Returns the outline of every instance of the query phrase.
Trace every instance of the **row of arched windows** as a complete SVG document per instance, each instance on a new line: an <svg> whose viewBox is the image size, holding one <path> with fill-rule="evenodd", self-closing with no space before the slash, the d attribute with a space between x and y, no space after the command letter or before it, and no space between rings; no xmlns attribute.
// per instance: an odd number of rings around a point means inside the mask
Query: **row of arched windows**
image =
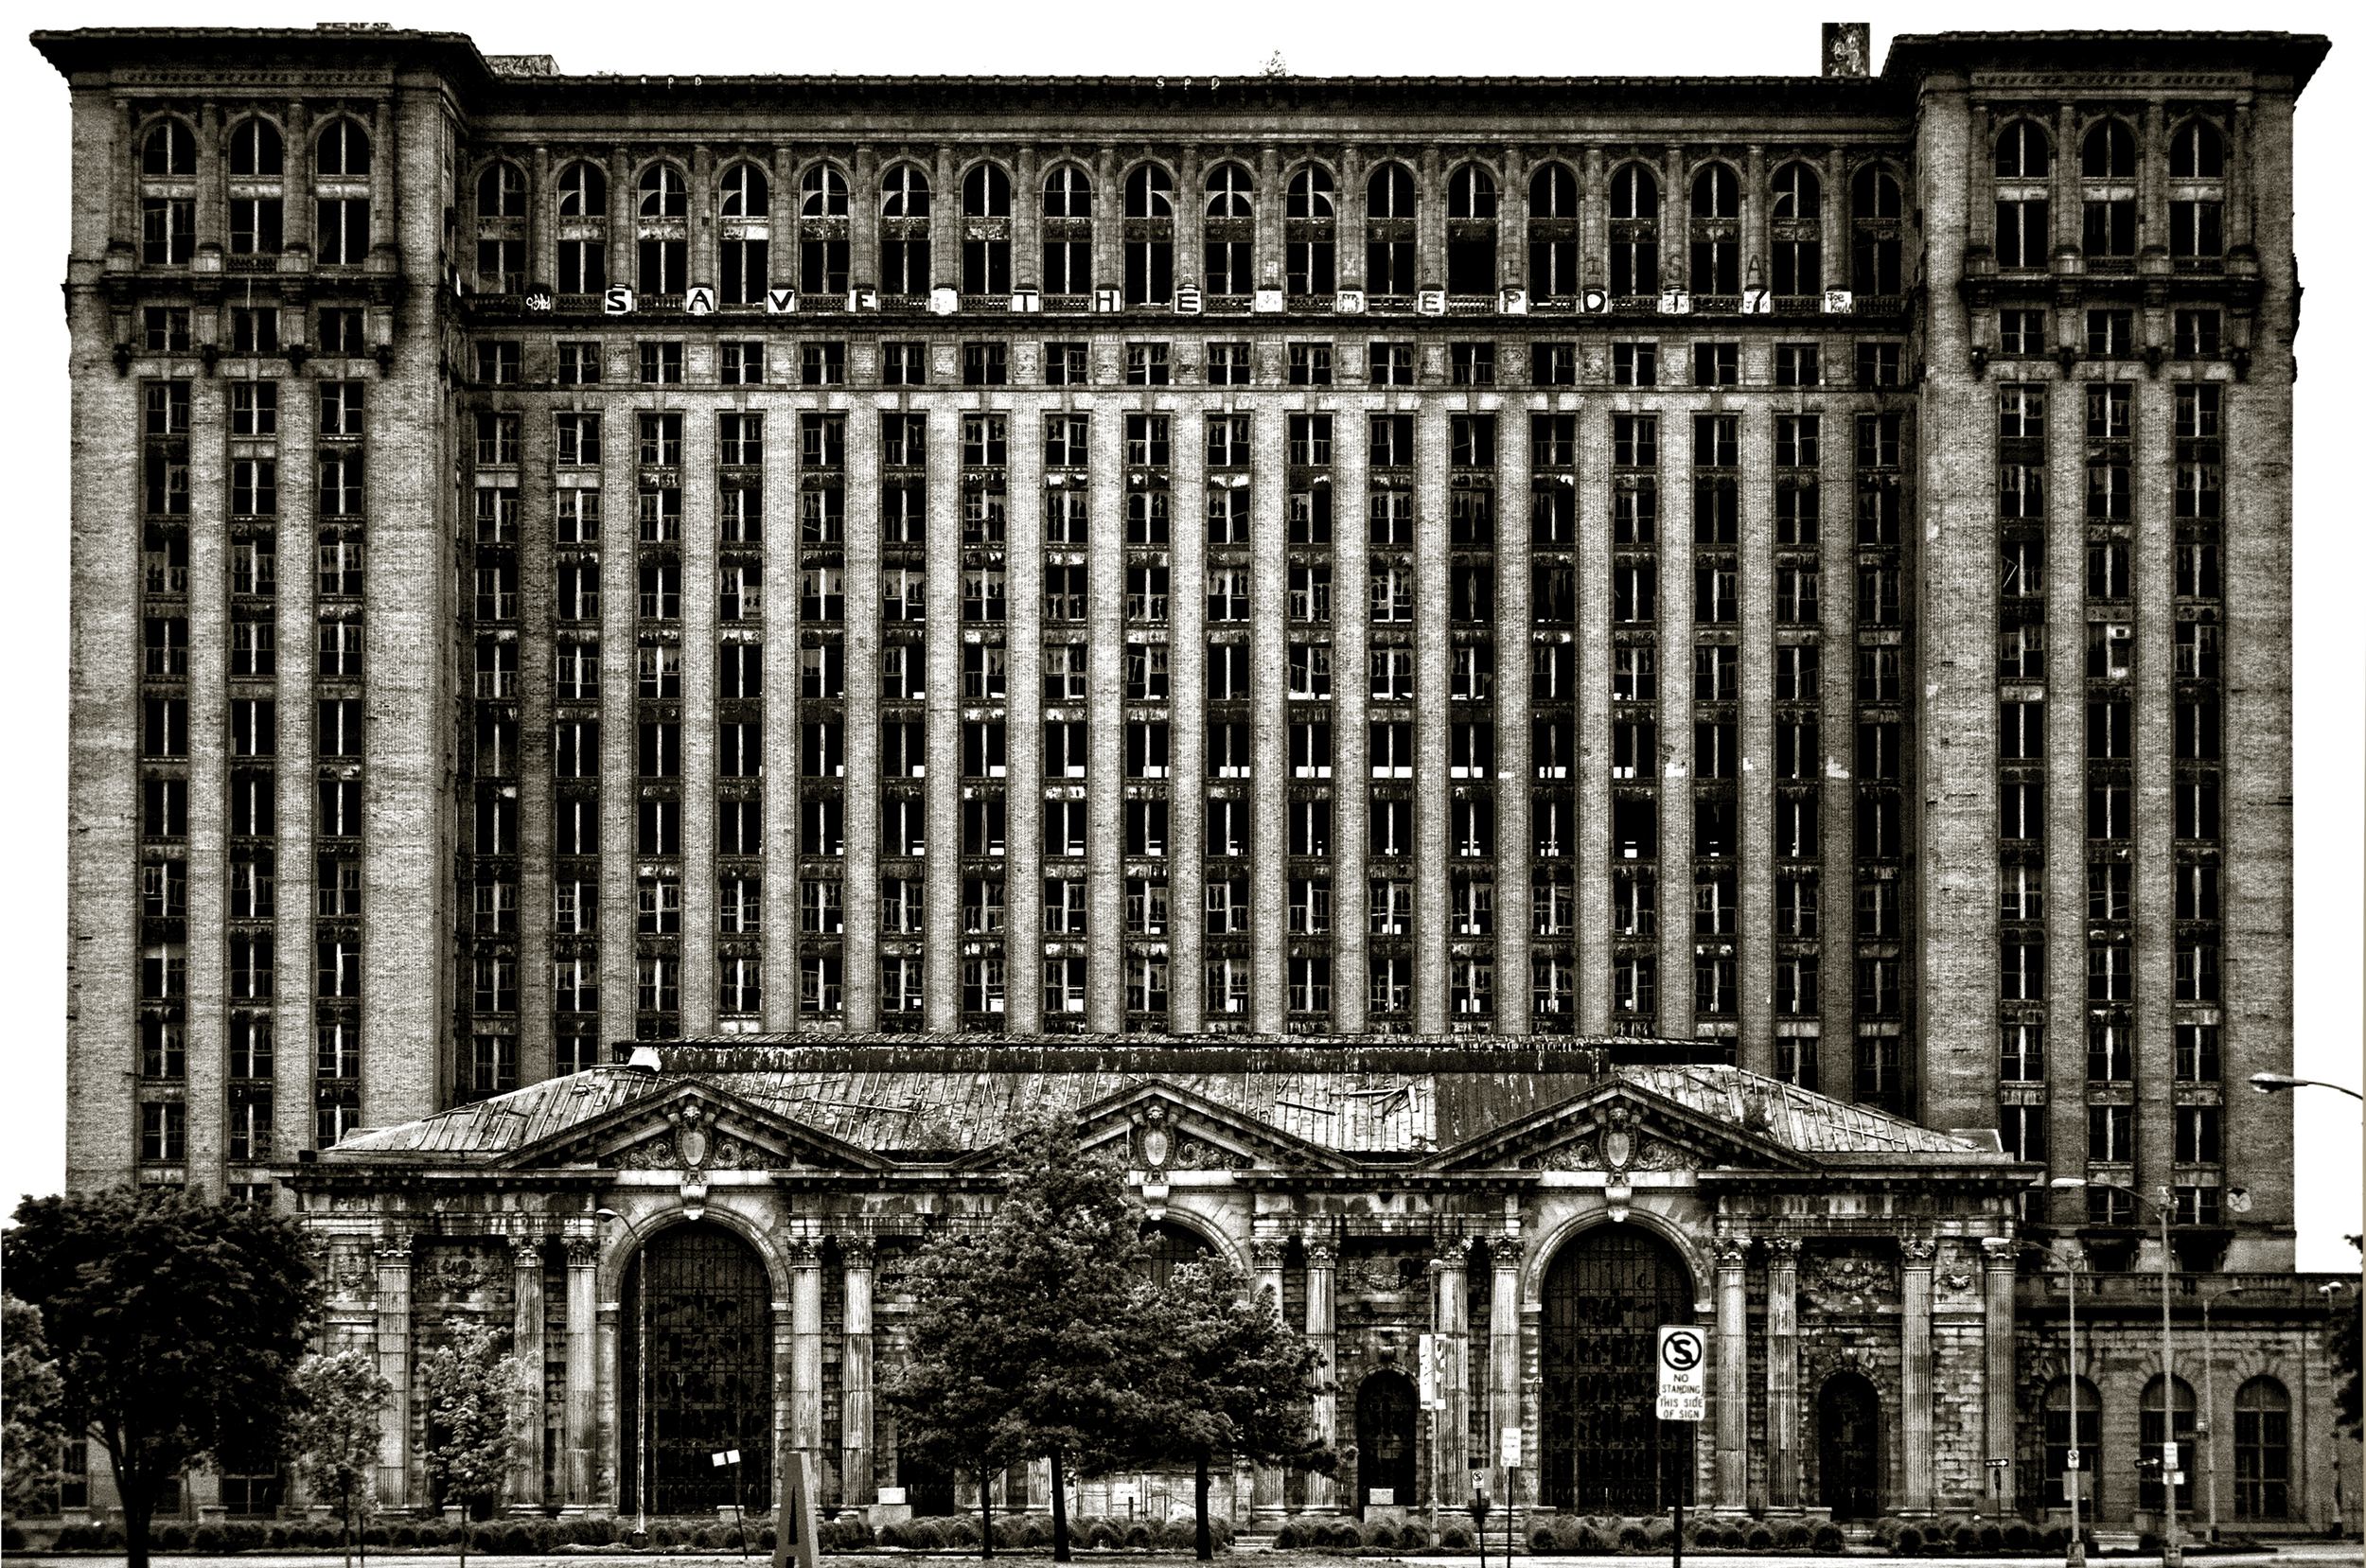
<svg viewBox="0 0 2366 1568"><path fill-rule="evenodd" d="M1609 291L1616 295L1648 295L1672 286L1709 295L1738 295L1747 281L1784 295L1813 295L1838 283L1824 265L1824 175L1811 164L1791 160L1774 169L1767 211L1775 227L1766 276L1746 273L1741 234L1742 178L1731 165L1712 161L1691 177L1687 230L1665 238L1689 245L1663 276L1662 174L1654 166L1626 162L1609 173ZM1299 296L1331 294L1337 283L1337 188L1330 169L1307 164L1284 180L1285 254L1274 283ZM882 172L877 189L881 290L890 294L922 294L930 289L932 178L922 165L899 161ZM1901 289L1903 187L1895 169L1880 163L1862 165L1849 180L1847 211L1854 243L1845 280L1860 292L1895 295ZM1579 178L1568 165L1548 161L1528 176L1528 290L1539 298L1567 297L1580 287ZM1218 296L1251 292L1258 178L1245 165L1221 161L1202 179L1206 287ZM1500 281L1493 226L1502 213L1497 179L1484 167L1462 164L1445 181L1446 287L1455 293L1492 294ZM1379 295L1414 291L1420 191L1411 168L1390 161L1366 179L1366 286ZM794 279L808 293L838 293L847 288L852 188L839 167L817 163L802 174L794 213L803 228ZM1095 183L1086 168L1062 162L1041 180L1043 289L1056 295L1089 291ZM684 170L670 161L648 165L625 203L612 203L604 167L574 160L556 173L556 215L562 225L607 218L620 206L644 224L688 219L690 197ZM979 224L963 238L962 292L994 295L1010 290L1010 220L1016 198L1009 173L981 162L961 177L959 216ZM752 303L769 279L769 232L733 231L731 222L770 219L770 180L763 167L740 161L724 168L715 203L726 224L720 279L727 303ZM1130 304L1159 304L1173 298L1174 265L1171 231L1131 232L1124 243L1124 291ZM1179 196L1167 167L1143 162L1121 177L1119 209L1127 220L1173 220ZM606 286L605 233L579 227L560 236L558 291L589 294ZM680 291L688 240L644 229L636 284L646 293ZM497 161L480 172L476 195L481 221L524 218L529 195L519 165ZM523 262L521 245L505 232L486 234L480 247L480 282L489 289L516 288Z"/></svg>
<svg viewBox="0 0 2366 1568"><path fill-rule="evenodd" d="M2234 1391L2232 1445L2234 1500L2236 1517L2277 1521L2291 1516L2290 1399L2282 1383L2265 1375L2247 1380ZM2103 1449L2102 1397L2092 1383L2081 1377L2075 1382L2057 1379L2047 1389L2044 1400L2045 1486L2047 1506L2066 1506L2064 1484L2070 1451L2079 1450L2082 1473L2094 1476L2108 1469ZM2171 1380L2164 1407L2163 1381L2156 1376L2144 1387L2139 1404L2138 1459L2157 1460L2165 1442L2192 1445L2197 1434L2194 1388L2182 1379ZM2137 1507L2156 1511L2163 1507L2163 1478L2156 1466L2144 1471ZM2207 1471L2190 1446L2183 1447L2185 1481L2176 1489L2180 1510L2193 1507L2194 1478Z"/></svg>
<svg viewBox="0 0 2366 1568"><path fill-rule="evenodd" d="M371 143L368 132L355 120L336 116L314 128L311 138L313 174L331 179L365 176L370 172ZM269 120L256 117L241 120L232 127L228 139L228 172L233 179L269 179L282 177L286 171L285 142L279 128ZM146 179L193 178L198 170L197 141L187 122L169 117L152 126L141 140L141 174Z"/></svg>
<svg viewBox="0 0 2366 1568"><path fill-rule="evenodd" d="M2036 179L2051 177L2054 137L2041 122L2022 117L2010 122L1999 132L1994 145L1994 173L1999 179ZM2080 143L2079 174L2082 179L2134 179L2138 166L2136 132L2123 119L2107 118L2091 127ZM2181 123L2170 135L2167 155L2169 178L2215 180L2225 176L2225 141L2219 130L2207 119L2196 118Z"/></svg>
<svg viewBox="0 0 2366 1568"><path fill-rule="evenodd" d="M2132 185L2140 166L2136 133L2125 120L2109 117L2091 126L2079 144L2078 248L2089 265L2105 270L2129 271L2138 253L2143 219ZM1998 266L2010 269L2039 269L2048 266L2053 245L2050 187L2017 183L2050 180L2055 157L2053 138L2042 122L2022 117L2004 125L1994 143L1993 169L1996 180L1994 251ZM2222 188L2190 186L2171 192L2165 249L2180 268L2211 270L2224 252ZM2170 180L2221 182L2226 168L2225 139L2214 124L2198 117L2179 123L2169 137L2167 161Z"/></svg>

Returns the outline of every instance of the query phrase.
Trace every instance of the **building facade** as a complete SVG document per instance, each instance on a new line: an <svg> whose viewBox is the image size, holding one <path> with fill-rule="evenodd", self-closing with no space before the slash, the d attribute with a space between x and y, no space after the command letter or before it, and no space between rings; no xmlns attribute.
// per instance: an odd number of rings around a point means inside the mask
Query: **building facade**
<svg viewBox="0 0 2366 1568"><path fill-rule="evenodd" d="M1474 1035L1677 1042L1735 1072L1946 1136L1968 1131L2076 1191L2024 1190L1981 1224L2077 1235L2111 1274L2163 1261L2142 1203L2164 1194L2184 1276L2288 1274L2294 1251L2288 1107L2227 1086L2290 1065L2291 110L2326 41L2283 34L1960 34L1899 38L1878 77L1842 28L1820 78L1014 79L562 76L547 56L485 58L460 34L315 30L93 29L35 35L73 88L75 182L68 278L75 478L70 1184L196 1183L266 1196L291 1158L591 1072L615 1042L1206 1036L1383 1044Z"/></svg>

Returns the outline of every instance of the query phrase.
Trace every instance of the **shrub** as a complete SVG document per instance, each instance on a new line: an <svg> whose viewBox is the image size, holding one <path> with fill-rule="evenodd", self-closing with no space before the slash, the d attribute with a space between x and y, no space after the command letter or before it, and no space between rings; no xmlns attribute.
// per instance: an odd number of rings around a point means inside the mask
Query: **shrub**
<svg viewBox="0 0 2366 1568"><path fill-rule="evenodd" d="M1366 1544L1384 1550L1395 1550L1400 1543L1396 1531L1385 1522L1368 1526L1366 1533Z"/></svg>
<svg viewBox="0 0 2366 1568"><path fill-rule="evenodd" d="M2066 1527L2060 1524L2050 1524L2043 1529L2039 1538L2041 1547L2050 1552L2061 1551L2067 1548L2068 1535Z"/></svg>
<svg viewBox="0 0 2366 1568"><path fill-rule="evenodd" d="M2137 1551L2139 1555L2157 1554L2162 1550L2162 1541L2157 1532L2150 1530L2141 1530L2138 1535Z"/></svg>
<svg viewBox="0 0 2366 1568"><path fill-rule="evenodd" d="M225 1548L225 1535L222 1526L211 1524L204 1524L198 1526L191 1536L189 1542L191 1549L208 1555L220 1555Z"/></svg>
<svg viewBox="0 0 2366 1568"><path fill-rule="evenodd" d="M1127 1547L1147 1548L1155 1543L1155 1535L1149 1522L1137 1520L1125 1528L1122 1543Z"/></svg>
<svg viewBox="0 0 2366 1568"><path fill-rule="evenodd" d="M1876 1538L1884 1545L1894 1547L1898 1534L1903 1526L1903 1521L1891 1517L1885 1517L1876 1522L1873 1527Z"/></svg>
<svg viewBox="0 0 2366 1568"><path fill-rule="evenodd" d="M1967 1522L1955 1524L1951 1527L1943 1524L1940 1528L1937 1539L1942 1540L1957 1553L1968 1555L1974 1553L1978 1548L1979 1533L1976 1527Z"/></svg>
<svg viewBox="0 0 2366 1568"><path fill-rule="evenodd" d="M12 1523L0 1526L0 1550L18 1551L26 1549L26 1542L24 1532Z"/></svg>
<svg viewBox="0 0 2366 1568"><path fill-rule="evenodd" d="M1196 1549L1197 1530L1195 1515L1169 1518L1160 1524L1157 1532L1157 1544L1162 1548L1192 1551ZM1215 1538L1215 1524L1211 1518L1210 1526L1211 1545Z"/></svg>
<svg viewBox="0 0 2366 1568"><path fill-rule="evenodd" d="M1419 1523L1409 1522L1399 1528L1399 1541L1400 1548L1406 1551L1417 1551L1428 1549L1432 1543L1426 1527Z"/></svg>
<svg viewBox="0 0 2366 1568"><path fill-rule="evenodd" d="M1977 1548L1982 1552L1992 1554L2002 1549L2004 1544L2004 1532L2001 1526L1993 1522L1985 1522L1976 1528Z"/></svg>
<svg viewBox="0 0 2366 1568"><path fill-rule="evenodd" d="M1924 1549L1924 1538L1920 1527L1910 1524L1902 1524L1898 1529L1893 1541L1893 1548L1898 1555L1907 1556L1916 1555Z"/></svg>
<svg viewBox="0 0 2366 1568"><path fill-rule="evenodd" d="M1813 1531L1812 1538L1812 1548L1819 1553L1837 1553L1845 1549L1845 1536L1838 1525L1828 1521L1818 1523Z"/></svg>
<svg viewBox="0 0 2366 1568"><path fill-rule="evenodd" d="M1362 1546L1362 1537L1356 1523L1340 1519L1325 1528L1321 1543L1327 1547L1354 1552Z"/></svg>
<svg viewBox="0 0 2366 1568"><path fill-rule="evenodd" d="M879 1544L884 1547L902 1549L909 1549L911 1531L908 1521L891 1521L881 1525L879 1531Z"/></svg>
<svg viewBox="0 0 2366 1568"><path fill-rule="evenodd" d="M1617 1533L1617 1546L1621 1552L1639 1552L1645 1549L1648 1540L1646 1529L1640 1524L1630 1522L1622 1524Z"/></svg>
<svg viewBox="0 0 2366 1568"><path fill-rule="evenodd" d="M1088 1531L1087 1544L1096 1549L1115 1549L1123 1543L1123 1533L1115 1522L1105 1516L1094 1520Z"/></svg>
<svg viewBox="0 0 2366 1568"><path fill-rule="evenodd" d="M1655 1552L1667 1550L1674 1534L1670 1522L1664 1517L1651 1519L1644 1526L1647 1548Z"/></svg>
<svg viewBox="0 0 2366 1568"><path fill-rule="evenodd" d="M190 1543L189 1532L179 1524L170 1524L154 1533L152 1538L157 1548L166 1551L177 1552L188 1550Z"/></svg>
<svg viewBox="0 0 2366 1568"><path fill-rule="evenodd" d="M1787 1523L1778 1533L1779 1543L1784 1549L1796 1550L1809 1548L1811 1544L1813 1531L1805 1520L1795 1520Z"/></svg>
<svg viewBox="0 0 2366 1568"><path fill-rule="evenodd" d="M1776 1543L1774 1530L1764 1524L1757 1524L1746 1530L1743 1544L1746 1549L1757 1552L1771 1551Z"/></svg>
<svg viewBox="0 0 2366 1568"><path fill-rule="evenodd" d="M1474 1540L1472 1530L1464 1525L1458 1524L1442 1526L1439 1545L1447 1552L1465 1552L1472 1549Z"/></svg>
<svg viewBox="0 0 2366 1568"><path fill-rule="evenodd" d="M768 1553L774 1549L777 1540L776 1533L772 1527L767 1525L758 1532L755 1544Z"/></svg>
<svg viewBox="0 0 2366 1568"><path fill-rule="evenodd" d="M2034 1545L2033 1534L2026 1523L2016 1520L2006 1524L2001 1533L2003 1548L2009 1551L2026 1551Z"/></svg>
<svg viewBox="0 0 2366 1568"><path fill-rule="evenodd" d="M1556 1531L1550 1524L1539 1524L1532 1527L1529 1538L1529 1544L1532 1550L1539 1552L1549 1552L1559 1549L1560 1542Z"/></svg>

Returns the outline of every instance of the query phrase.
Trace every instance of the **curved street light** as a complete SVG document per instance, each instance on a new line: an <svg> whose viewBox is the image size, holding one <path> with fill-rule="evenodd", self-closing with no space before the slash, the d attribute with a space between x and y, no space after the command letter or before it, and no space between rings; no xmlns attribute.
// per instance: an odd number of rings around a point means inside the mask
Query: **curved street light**
<svg viewBox="0 0 2366 1568"><path fill-rule="evenodd" d="M2365 1101L2366 1096L2359 1091L2335 1083L2300 1078L2281 1073L2261 1072L2251 1075L2249 1082L2255 1092L2269 1095L2302 1086L2316 1086L2326 1087Z"/></svg>

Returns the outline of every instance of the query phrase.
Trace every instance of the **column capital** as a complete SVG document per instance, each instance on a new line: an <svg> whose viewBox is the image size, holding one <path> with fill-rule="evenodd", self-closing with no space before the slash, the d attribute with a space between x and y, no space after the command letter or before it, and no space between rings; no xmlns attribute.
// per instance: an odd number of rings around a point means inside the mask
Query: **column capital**
<svg viewBox="0 0 2366 1568"><path fill-rule="evenodd" d="M1284 1239L1255 1239L1251 1244L1252 1262L1255 1268L1261 1271L1279 1270L1284 1266L1287 1243Z"/></svg>
<svg viewBox="0 0 2366 1568"><path fill-rule="evenodd" d="M1436 1239L1434 1262L1444 1270L1466 1271L1474 1239L1466 1236L1449 1236Z"/></svg>
<svg viewBox="0 0 2366 1568"><path fill-rule="evenodd" d="M1715 1254L1720 1269L1739 1269L1745 1265L1752 1239L1745 1235L1725 1235L1718 1238L1715 1244Z"/></svg>
<svg viewBox="0 0 2366 1568"><path fill-rule="evenodd" d="M1801 1240L1795 1237L1774 1237L1767 1239L1765 1243L1769 1251L1770 1267L1782 1270L1795 1270L1804 1245Z"/></svg>
<svg viewBox="0 0 2366 1568"><path fill-rule="evenodd" d="M1337 1250L1334 1244L1326 1241L1308 1241L1303 1243L1310 1270L1331 1271L1336 1267Z"/></svg>
<svg viewBox="0 0 2366 1568"><path fill-rule="evenodd" d="M1517 1236L1501 1236L1489 1239L1490 1253L1493 1269L1498 1272L1516 1271L1524 1260L1528 1243L1525 1238Z"/></svg>
<svg viewBox="0 0 2366 1568"><path fill-rule="evenodd" d="M800 1234L785 1239L784 1249L789 1257L792 1266L801 1269L821 1267L822 1238Z"/></svg>
<svg viewBox="0 0 2366 1568"><path fill-rule="evenodd" d="M1909 1270L1926 1270L1932 1269L1937 1247L1935 1240L1927 1236L1901 1239L1900 1245L1903 1266Z"/></svg>
<svg viewBox="0 0 2366 1568"><path fill-rule="evenodd" d="M876 1248L874 1240L868 1234L840 1235L838 1239L845 1269L854 1270L870 1270L875 1267Z"/></svg>
<svg viewBox="0 0 2366 1568"><path fill-rule="evenodd" d="M591 1268L596 1265L600 1244L595 1239L568 1237L562 1242L569 1269Z"/></svg>
<svg viewBox="0 0 2366 1568"><path fill-rule="evenodd" d="M414 1250L416 1237L408 1232L381 1239L374 1253L381 1267L411 1267Z"/></svg>

